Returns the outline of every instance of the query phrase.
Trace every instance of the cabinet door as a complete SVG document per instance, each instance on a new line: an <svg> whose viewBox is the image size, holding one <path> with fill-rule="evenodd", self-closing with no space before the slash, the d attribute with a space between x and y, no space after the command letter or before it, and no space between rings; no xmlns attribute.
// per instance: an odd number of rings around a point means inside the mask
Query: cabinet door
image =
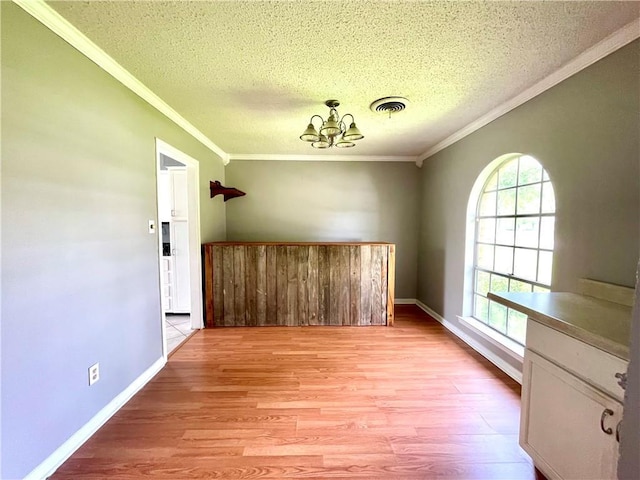
<svg viewBox="0 0 640 480"><path fill-rule="evenodd" d="M171 223L172 255L173 262L172 293L172 311L175 313L190 313L190 282L188 222L184 221L174 221Z"/></svg>
<svg viewBox="0 0 640 480"><path fill-rule="evenodd" d="M186 169L169 169L171 181L172 202L171 215L173 220L180 219L186 220L188 216L188 205L187 174Z"/></svg>
<svg viewBox="0 0 640 480"><path fill-rule="evenodd" d="M158 174L158 214L160 222L167 222L171 220L172 200L172 195L171 179L168 171L160 171Z"/></svg>
<svg viewBox="0 0 640 480"><path fill-rule="evenodd" d="M165 312L172 312L172 284L171 280L172 276L172 270L171 265L172 261L171 257L161 257L161 263L162 267L161 274L162 302L162 307Z"/></svg>
<svg viewBox="0 0 640 480"><path fill-rule="evenodd" d="M602 480L616 478L617 453L616 427L622 416L622 405L571 374L532 352L527 351L525 357L522 400L522 416L520 438L521 445L532 457L536 465L551 479ZM603 431L611 428L610 434Z"/></svg>

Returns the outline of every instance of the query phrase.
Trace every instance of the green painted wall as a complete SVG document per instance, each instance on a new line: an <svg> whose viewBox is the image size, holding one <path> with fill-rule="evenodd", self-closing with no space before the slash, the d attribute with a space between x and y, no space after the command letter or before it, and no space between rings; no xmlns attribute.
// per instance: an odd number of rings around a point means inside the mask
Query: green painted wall
<svg viewBox="0 0 640 480"><path fill-rule="evenodd" d="M232 161L226 168L227 183L246 192L248 196L227 201L227 232L229 240L246 241L385 241L397 244L396 271L396 298L415 298L416 290L419 190L419 171L414 163L382 162L302 162L276 161Z"/></svg>
<svg viewBox="0 0 640 480"><path fill-rule="evenodd" d="M1 116L2 297L0 331L1 343L1 478L21 478L34 469L162 355L158 249L157 237L147 233L147 221L157 217L155 140L156 136L200 161L201 187L202 241L225 239L224 204L208 198L208 180L224 178L224 169L218 157L10 1L1 2ZM89 389L87 382L87 368L100 361L101 380Z"/></svg>
<svg viewBox="0 0 640 480"><path fill-rule="evenodd" d="M449 321L457 324L456 315L462 315L465 266L466 211L471 189L480 172L494 159L506 153L519 152L534 155L547 170L555 188L557 206L555 248L552 288L557 291L577 291L579 278L589 278L633 287L640 245L640 43L635 41L426 160L422 170L422 194L418 273L418 298Z"/></svg>

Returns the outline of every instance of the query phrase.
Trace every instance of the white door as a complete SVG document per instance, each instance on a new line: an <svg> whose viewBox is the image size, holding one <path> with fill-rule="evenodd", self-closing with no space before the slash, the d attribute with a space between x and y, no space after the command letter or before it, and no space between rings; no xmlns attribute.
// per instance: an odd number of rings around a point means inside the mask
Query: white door
<svg viewBox="0 0 640 480"><path fill-rule="evenodd" d="M172 300L172 307L171 311L174 313L190 313L191 296L190 283L189 242L189 230L187 221L174 220L171 224L172 252L173 265Z"/></svg>

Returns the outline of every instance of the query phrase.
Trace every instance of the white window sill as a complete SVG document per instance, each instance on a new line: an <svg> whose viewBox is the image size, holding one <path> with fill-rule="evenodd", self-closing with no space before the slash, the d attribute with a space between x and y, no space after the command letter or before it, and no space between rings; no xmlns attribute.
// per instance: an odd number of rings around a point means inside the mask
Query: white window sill
<svg viewBox="0 0 640 480"><path fill-rule="evenodd" d="M481 322L471 317L462 317L458 316L457 318L467 327L476 333L491 344L498 348L509 355L513 358L521 362L523 361L524 351L524 347L512 340L502 335Z"/></svg>

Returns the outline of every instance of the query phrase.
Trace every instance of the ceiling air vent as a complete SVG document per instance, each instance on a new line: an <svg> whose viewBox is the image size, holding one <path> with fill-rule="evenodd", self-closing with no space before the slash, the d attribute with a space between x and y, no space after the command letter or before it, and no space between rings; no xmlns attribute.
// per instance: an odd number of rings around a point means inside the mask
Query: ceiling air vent
<svg viewBox="0 0 640 480"><path fill-rule="evenodd" d="M379 99L373 102L370 106L371 110L377 113L386 113L390 114L399 112L404 110L409 102L405 97L390 96Z"/></svg>

